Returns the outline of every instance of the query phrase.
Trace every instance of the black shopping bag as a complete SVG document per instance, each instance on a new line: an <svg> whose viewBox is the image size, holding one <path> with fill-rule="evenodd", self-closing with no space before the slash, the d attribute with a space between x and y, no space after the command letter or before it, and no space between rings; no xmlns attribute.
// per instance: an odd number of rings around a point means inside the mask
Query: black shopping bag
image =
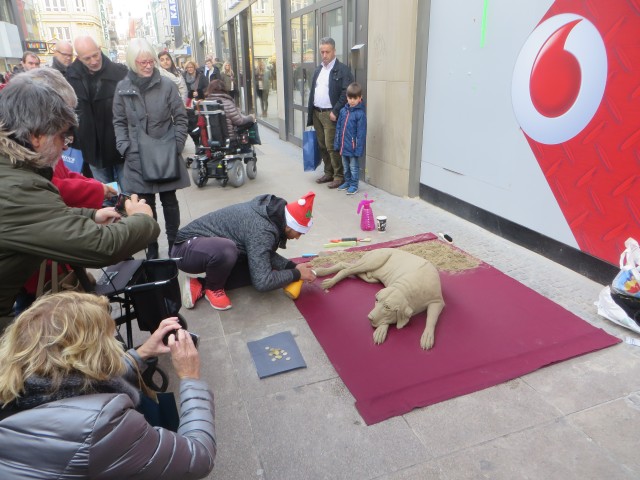
<svg viewBox="0 0 640 480"><path fill-rule="evenodd" d="M314 130L303 131L303 157L304 171L315 171L318 166L321 162L321 158L315 129Z"/></svg>

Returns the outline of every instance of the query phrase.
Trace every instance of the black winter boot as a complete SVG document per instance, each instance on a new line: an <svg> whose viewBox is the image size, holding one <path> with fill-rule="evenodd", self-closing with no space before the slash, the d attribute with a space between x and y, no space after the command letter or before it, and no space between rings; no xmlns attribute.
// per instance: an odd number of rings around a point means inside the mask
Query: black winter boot
<svg viewBox="0 0 640 480"><path fill-rule="evenodd" d="M159 257L159 247L157 242L153 242L148 245L146 255L146 259L149 260L158 259Z"/></svg>

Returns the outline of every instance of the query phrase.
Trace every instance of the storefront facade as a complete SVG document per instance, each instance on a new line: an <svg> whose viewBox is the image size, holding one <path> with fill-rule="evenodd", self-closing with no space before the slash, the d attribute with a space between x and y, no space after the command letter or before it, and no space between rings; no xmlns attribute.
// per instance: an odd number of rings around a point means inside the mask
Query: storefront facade
<svg viewBox="0 0 640 480"><path fill-rule="evenodd" d="M355 19L357 3L368 4L354 0L326 0L322 1L304 0L266 0L230 2L217 0L217 56L223 62L229 62L237 80L237 100L240 107L245 113L254 113L260 122L278 131L281 137L300 146L305 128L308 96L314 70L319 63L318 45L320 37L331 36L336 42L337 58L351 65L352 56L351 49L356 43ZM366 89L366 67L359 50L355 56L360 62L359 80ZM360 36L366 35L366 17L365 28L360 30Z"/></svg>

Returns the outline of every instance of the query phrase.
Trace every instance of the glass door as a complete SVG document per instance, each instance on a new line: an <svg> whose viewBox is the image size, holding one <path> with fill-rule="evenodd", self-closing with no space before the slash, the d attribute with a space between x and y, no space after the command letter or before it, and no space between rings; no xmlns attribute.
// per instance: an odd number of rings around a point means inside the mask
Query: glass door
<svg viewBox="0 0 640 480"><path fill-rule="evenodd" d="M345 44L344 40L345 36L344 32L345 26L343 11L343 7L329 7L326 9L321 10L322 24L320 38L325 37L331 37L335 41L336 47L336 56L340 62L345 63Z"/></svg>
<svg viewBox="0 0 640 480"><path fill-rule="evenodd" d="M252 53L247 12L244 11L234 18L235 42L235 49L237 64L237 70L239 106L240 110L246 114L254 113L254 102L251 61Z"/></svg>
<svg viewBox="0 0 640 480"><path fill-rule="evenodd" d="M307 107L310 85L316 65L316 52L317 48L316 29L316 12L311 12L291 20L291 39L292 99L290 113L292 120L289 124L289 130L290 140L301 145L303 131L305 130L307 117Z"/></svg>

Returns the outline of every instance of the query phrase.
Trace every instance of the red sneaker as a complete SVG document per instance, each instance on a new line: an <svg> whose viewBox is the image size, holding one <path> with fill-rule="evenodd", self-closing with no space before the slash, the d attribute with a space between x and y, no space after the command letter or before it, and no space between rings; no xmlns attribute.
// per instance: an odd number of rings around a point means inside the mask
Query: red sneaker
<svg viewBox="0 0 640 480"><path fill-rule="evenodd" d="M205 288L205 295L208 300L213 308L217 310L229 310L232 306L230 300L223 289L213 291Z"/></svg>
<svg viewBox="0 0 640 480"><path fill-rule="evenodd" d="M184 285L182 295L182 304L185 308L190 309L194 307L196 301L204 296L204 290L202 284L198 278L190 277L186 277Z"/></svg>

